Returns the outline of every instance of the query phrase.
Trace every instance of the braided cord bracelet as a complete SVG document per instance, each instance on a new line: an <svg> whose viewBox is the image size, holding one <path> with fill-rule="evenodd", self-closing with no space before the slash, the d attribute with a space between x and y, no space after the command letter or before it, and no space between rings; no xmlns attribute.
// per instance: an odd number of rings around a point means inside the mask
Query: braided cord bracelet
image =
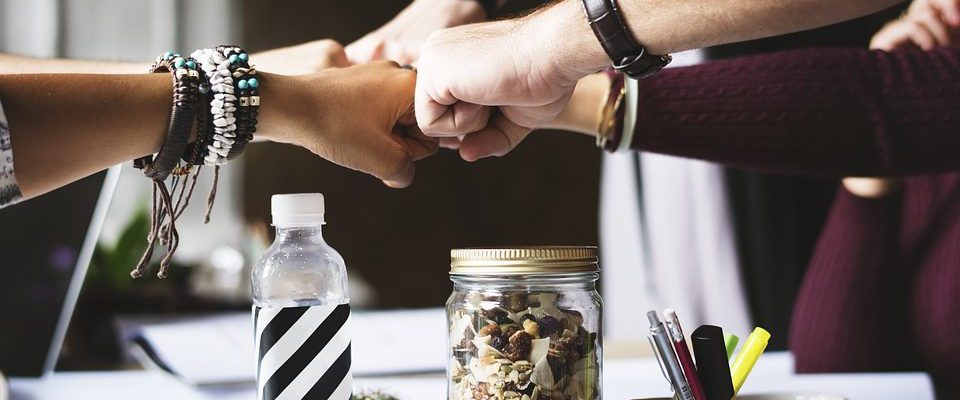
<svg viewBox="0 0 960 400"><path fill-rule="evenodd" d="M150 73L171 73L174 86L171 116L165 140L156 156L145 156L134 161L134 166L143 170L145 175L153 181L153 195L150 230L147 238L148 246L140 260L131 273L132 277L137 278L141 277L152 257L157 240L168 249L161 262L157 277L163 278L167 276L172 257L179 244L179 236L175 223L186 204L185 197L186 179L180 184L182 171L179 167L179 161L188 143L196 112L200 80L196 61L191 58L184 58L170 51L159 56L151 68ZM174 173L173 190L169 189L164 181ZM174 202L179 187L179 195Z"/></svg>

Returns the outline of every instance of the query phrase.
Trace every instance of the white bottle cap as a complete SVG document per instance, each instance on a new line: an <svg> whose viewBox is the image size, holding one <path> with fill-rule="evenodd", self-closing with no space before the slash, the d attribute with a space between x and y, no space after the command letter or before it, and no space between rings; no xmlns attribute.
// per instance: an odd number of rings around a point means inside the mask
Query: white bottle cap
<svg viewBox="0 0 960 400"><path fill-rule="evenodd" d="M302 193L298 194L283 194L273 195L271 201L273 224L277 226L286 225L308 225L323 224L325 208L323 195L320 193Z"/></svg>

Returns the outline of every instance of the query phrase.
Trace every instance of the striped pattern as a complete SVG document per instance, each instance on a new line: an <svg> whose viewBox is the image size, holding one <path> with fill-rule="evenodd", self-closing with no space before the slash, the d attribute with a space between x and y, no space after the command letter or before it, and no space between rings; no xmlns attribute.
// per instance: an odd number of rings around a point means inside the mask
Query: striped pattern
<svg viewBox="0 0 960 400"><path fill-rule="evenodd" d="M350 308L348 304L280 308L266 308L254 307L255 347L258 353L257 378L257 400L326 400L349 400L352 394L351 359L351 339L349 330Z"/></svg>

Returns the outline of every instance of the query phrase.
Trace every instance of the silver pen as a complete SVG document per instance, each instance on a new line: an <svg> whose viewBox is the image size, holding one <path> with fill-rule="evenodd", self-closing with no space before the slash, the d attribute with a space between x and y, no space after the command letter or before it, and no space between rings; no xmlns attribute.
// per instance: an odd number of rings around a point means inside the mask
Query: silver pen
<svg viewBox="0 0 960 400"><path fill-rule="evenodd" d="M674 351L672 343L664 326L655 310L651 310L647 314L650 325L650 334L654 341L658 353L663 362L667 372L674 387L681 400L696 400L689 385L684 376L677 357Z"/></svg>

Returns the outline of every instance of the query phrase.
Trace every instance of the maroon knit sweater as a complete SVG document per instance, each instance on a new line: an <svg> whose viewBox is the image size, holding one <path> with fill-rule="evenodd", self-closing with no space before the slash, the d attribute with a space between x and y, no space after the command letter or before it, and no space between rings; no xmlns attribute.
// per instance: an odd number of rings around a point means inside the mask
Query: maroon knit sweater
<svg viewBox="0 0 960 400"><path fill-rule="evenodd" d="M755 169L787 173L836 176L925 173L949 171L960 167L960 56L960 48L944 48L929 52L910 50L889 52L848 49L814 49L768 54L714 62L698 66L669 69L640 82L637 130L631 147L642 150L696 158Z"/></svg>
<svg viewBox="0 0 960 400"><path fill-rule="evenodd" d="M942 397L960 396L960 284L960 174L941 173L960 170L960 48L943 48L928 52L913 50L886 52L846 49L815 49L754 56L665 71L640 83L640 108L634 148L774 172L830 176L939 174L906 178L901 195L877 200L861 199L841 190L817 246L795 306L790 341L800 372L927 370L933 375Z"/></svg>

